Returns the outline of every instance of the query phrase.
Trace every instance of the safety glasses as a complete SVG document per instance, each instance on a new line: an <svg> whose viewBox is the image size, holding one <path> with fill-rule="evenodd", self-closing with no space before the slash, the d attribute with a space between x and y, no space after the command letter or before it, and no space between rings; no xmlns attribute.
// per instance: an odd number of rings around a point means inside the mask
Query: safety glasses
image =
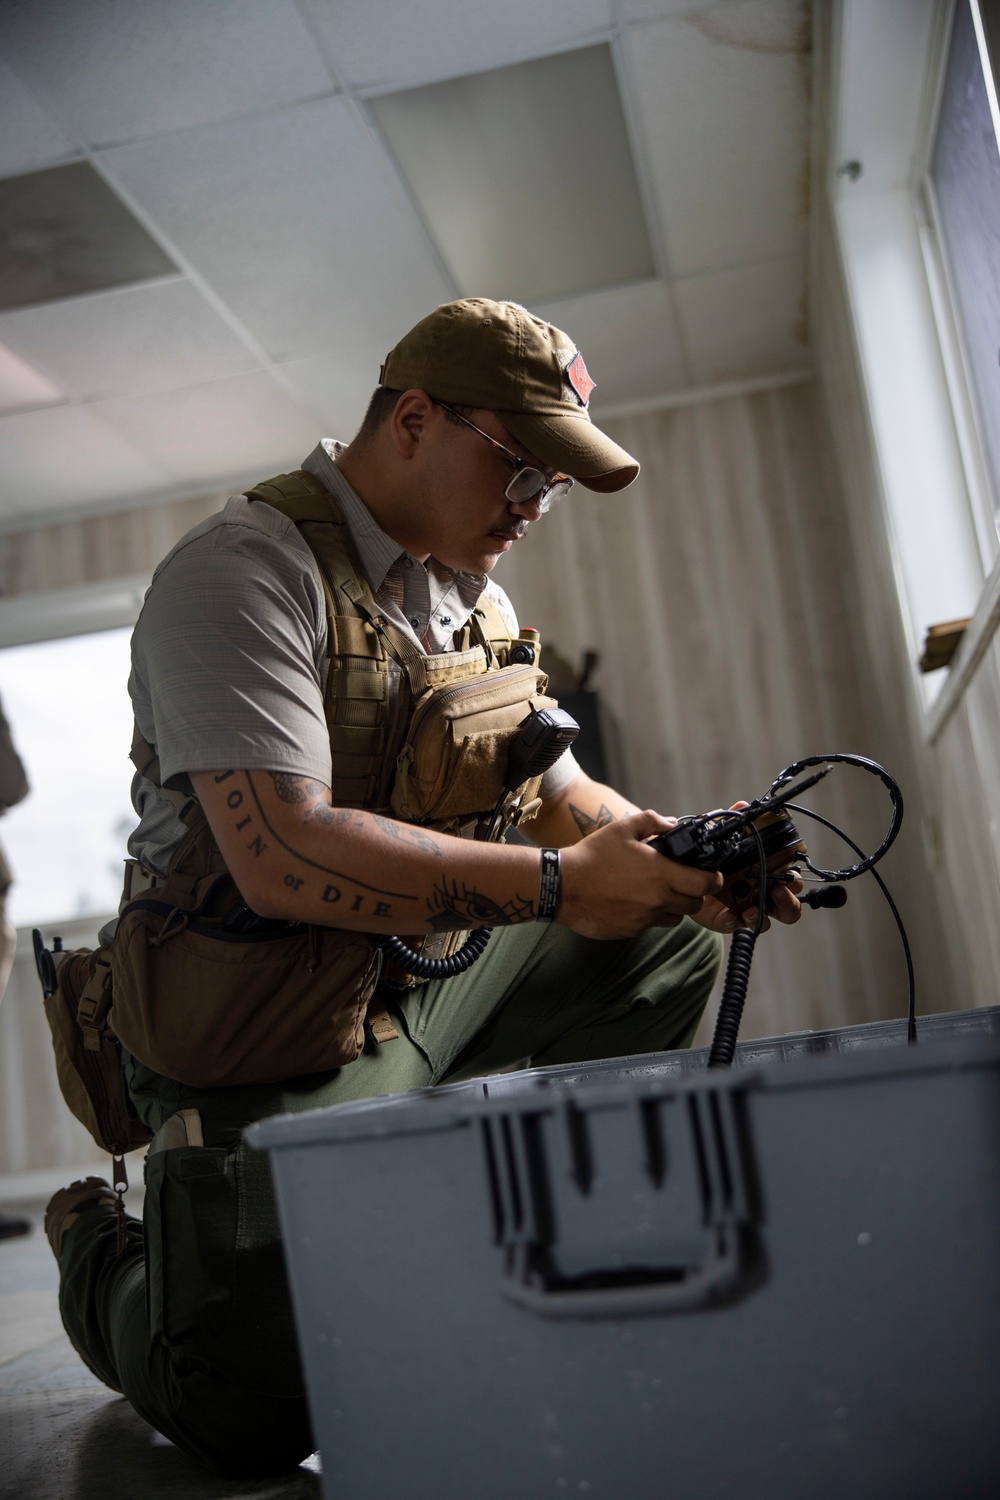
<svg viewBox="0 0 1000 1500"><path fill-rule="evenodd" d="M447 403L436 401L436 405L451 413L456 419L472 429L502 453L513 468L514 472L504 491L506 498L515 505L535 500L539 501L541 513L546 513L554 503L569 493L575 483L572 478L562 475L553 478L513 452Z"/></svg>

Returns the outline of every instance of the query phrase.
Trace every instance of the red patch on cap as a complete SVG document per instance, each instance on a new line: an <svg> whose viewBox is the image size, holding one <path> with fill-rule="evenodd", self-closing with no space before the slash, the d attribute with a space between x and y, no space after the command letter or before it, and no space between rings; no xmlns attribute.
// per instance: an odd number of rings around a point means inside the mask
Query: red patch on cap
<svg viewBox="0 0 1000 1500"><path fill-rule="evenodd" d="M588 405L591 394L597 383L589 376L582 354L577 353L574 359L566 368L566 375L570 385L580 402L586 409Z"/></svg>

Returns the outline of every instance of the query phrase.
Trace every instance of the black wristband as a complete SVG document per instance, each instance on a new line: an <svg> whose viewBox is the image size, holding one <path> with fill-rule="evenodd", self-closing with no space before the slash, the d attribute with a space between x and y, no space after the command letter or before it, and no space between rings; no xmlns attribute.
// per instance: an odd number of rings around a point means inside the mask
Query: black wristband
<svg viewBox="0 0 1000 1500"><path fill-rule="evenodd" d="M541 866L537 916L536 920L540 922L550 922L555 918L560 892L560 853L558 849L544 847L541 851Z"/></svg>

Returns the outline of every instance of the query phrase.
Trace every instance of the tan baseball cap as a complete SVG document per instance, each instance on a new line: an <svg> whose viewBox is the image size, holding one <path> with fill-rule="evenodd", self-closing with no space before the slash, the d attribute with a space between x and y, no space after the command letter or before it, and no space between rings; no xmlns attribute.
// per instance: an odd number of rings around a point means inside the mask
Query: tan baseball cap
<svg viewBox="0 0 1000 1500"><path fill-rule="evenodd" d="M494 411L509 432L543 464L571 476L592 491L611 492L625 488L639 475L639 463L591 422L588 407L594 385L579 350L567 334L531 314L518 303L469 297L442 305L412 328L388 355L380 371L380 384L393 390L421 389L441 401Z"/></svg>

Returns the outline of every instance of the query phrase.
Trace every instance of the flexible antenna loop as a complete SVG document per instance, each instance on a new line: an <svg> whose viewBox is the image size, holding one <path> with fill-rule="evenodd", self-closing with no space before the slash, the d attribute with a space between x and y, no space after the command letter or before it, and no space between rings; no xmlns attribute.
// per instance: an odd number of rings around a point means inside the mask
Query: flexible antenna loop
<svg viewBox="0 0 1000 1500"><path fill-rule="evenodd" d="M836 870L819 869L807 857L803 862L815 877L825 882L843 882L866 872L879 862L896 838L902 821L904 807L902 794L897 782L885 768L870 758L850 753L840 752L826 755L806 757L785 768L773 782L762 802L777 793L805 769L813 766L844 763L854 766L878 777L889 793L892 808L889 828L880 845L871 855L862 858L859 863Z"/></svg>

